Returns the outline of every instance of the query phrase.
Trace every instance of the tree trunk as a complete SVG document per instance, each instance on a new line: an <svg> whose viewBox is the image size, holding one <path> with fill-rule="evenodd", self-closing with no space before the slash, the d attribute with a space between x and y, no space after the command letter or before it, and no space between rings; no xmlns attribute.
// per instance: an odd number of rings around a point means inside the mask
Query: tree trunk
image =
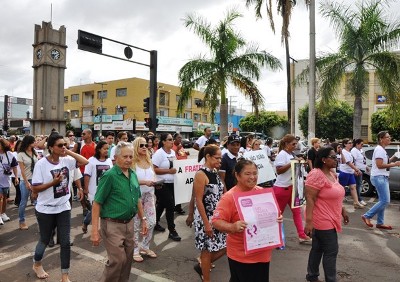
<svg viewBox="0 0 400 282"><path fill-rule="evenodd" d="M224 100L226 101L221 101L220 108L220 139L221 141L223 137L228 136L228 106L227 99Z"/></svg>
<svg viewBox="0 0 400 282"><path fill-rule="evenodd" d="M353 127L353 139L361 138L361 131L362 111L362 99L360 95L356 95L355 97L354 104Z"/></svg>
<svg viewBox="0 0 400 282"><path fill-rule="evenodd" d="M285 42L286 61L286 65L287 85L287 110L288 120L288 124L291 125L291 119L295 117L292 117L291 114L291 83L290 64L290 57L289 48L288 37L286 36L284 40ZM294 134L294 131L290 133Z"/></svg>

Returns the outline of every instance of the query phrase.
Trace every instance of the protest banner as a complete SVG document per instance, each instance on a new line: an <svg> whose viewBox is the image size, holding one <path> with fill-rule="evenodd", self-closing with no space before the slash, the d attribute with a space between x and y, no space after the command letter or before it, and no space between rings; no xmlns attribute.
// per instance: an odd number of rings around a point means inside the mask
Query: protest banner
<svg viewBox="0 0 400 282"><path fill-rule="evenodd" d="M292 160L291 165L292 176L293 190L292 188L291 207L293 208L297 208L302 206L305 205L306 201L304 192L305 182L304 177L306 173L305 166L305 161L303 160L299 162L298 160Z"/></svg>
<svg viewBox="0 0 400 282"><path fill-rule="evenodd" d="M185 160L173 160L173 166L177 171L174 177L174 187L175 205L183 203L189 203L191 198L194 178L195 174L203 165L202 163L198 163L196 159L187 159Z"/></svg>
<svg viewBox="0 0 400 282"><path fill-rule="evenodd" d="M275 173L269 159L264 150L258 150L256 151L249 151L244 153L243 156L246 159L250 160L254 162L258 168L258 177L257 184L264 183L268 181L272 180L276 178Z"/></svg>

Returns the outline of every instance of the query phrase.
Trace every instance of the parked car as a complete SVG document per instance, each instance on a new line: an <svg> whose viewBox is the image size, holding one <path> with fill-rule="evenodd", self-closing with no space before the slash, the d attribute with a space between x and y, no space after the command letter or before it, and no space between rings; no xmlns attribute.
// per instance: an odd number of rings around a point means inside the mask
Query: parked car
<svg viewBox="0 0 400 282"><path fill-rule="evenodd" d="M364 147L363 150L365 154L367 167L367 171L363 173L363 184L361 190L361 196L369 196L373 195L376 191L370 180L370 172L372 165L372 157L375 146L369 147ZM395 192L400 193L400 167L390 167L389 182L389 186L390 192ZM389 146L385 148L385 149L389 157L392 157L397 151L397 147Z"/></svg>
<svg viewBox="0 0 400 282"><path fill-rule="evenodd" d="M192 148L194 144L194 142L193 142L188 139L182 139L182 144L183 148Z"/></svg>

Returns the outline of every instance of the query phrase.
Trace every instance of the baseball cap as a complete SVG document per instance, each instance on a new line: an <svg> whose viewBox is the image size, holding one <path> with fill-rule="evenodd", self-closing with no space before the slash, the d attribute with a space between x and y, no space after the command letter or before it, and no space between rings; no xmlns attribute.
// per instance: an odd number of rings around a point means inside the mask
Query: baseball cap
<svg viewBox="0 0 400 282"><path fill-rule="evenodd" d="M239 136L235 135L232 135L228 137L228 139L227 143L230 144L237 142L240 143L240 139Z"/></svg>

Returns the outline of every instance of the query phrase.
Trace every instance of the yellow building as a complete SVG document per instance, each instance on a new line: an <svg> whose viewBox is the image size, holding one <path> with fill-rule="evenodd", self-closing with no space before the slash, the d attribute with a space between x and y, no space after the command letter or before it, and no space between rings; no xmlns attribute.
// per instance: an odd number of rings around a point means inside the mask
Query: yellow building
<svg viewBox="0 0 400 282"><path fill-rule="evenodd" d="M137 78L123 79L76 86L72 86L64 90L64 117L70 119L73 127L80 129L90 128L99 131L102 124L102 131L110 131L128 130L132 131L134 125L133 121L136 120L136 126L135 128L138 133L149 130L144 125L144 120L149 114L143 112L143 99L149 97L149 80ZM186 137L194 130L203 126L209 121L209 112L201 107L204 94L199 91L195 91L191 100L187 103L185 111L181 114L177 114L177 106L180 95L180 87L163 83L158 83L157 114L159 121L158 132L180 132Z"/></svg>

